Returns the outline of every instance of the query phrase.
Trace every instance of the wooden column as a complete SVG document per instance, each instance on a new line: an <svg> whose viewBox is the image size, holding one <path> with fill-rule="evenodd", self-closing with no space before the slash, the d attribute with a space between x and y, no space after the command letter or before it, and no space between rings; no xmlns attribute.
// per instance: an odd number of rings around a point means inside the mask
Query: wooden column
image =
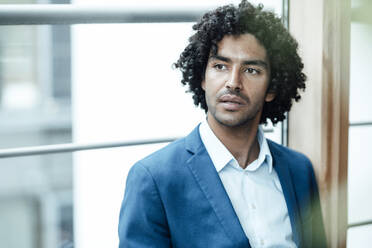
<svg viewBox="0 0 372 248"><path fill-rule="evenodd" d="M347 221L347 170L348 148L348 125L350 48L350 0L292 0L289 7L289 30L299 42L299 50L305 65L305 72L308 77L306 91L302 95L302 99L299 103L295 103L292 110L289 114L288 141L289 146L306 154L312 160L317 177L321 195L321 202L329 247L346 247Z"/></svg>

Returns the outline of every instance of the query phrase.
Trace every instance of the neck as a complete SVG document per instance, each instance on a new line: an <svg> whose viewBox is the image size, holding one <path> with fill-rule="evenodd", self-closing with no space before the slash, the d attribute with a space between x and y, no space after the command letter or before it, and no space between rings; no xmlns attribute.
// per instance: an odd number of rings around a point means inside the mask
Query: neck
<svg viewBox="0 0 372 248"><path fill-rule="evenodd" d="M258 127L259 122L255 119L250 122L240 126L232 127L227 126L222 124L218 122L212 117L208 116L208 123L210 127L216 136L224 145L230 152L239 163L240 167L245 168L258 157L260 149L257 137L257 133Z"/></svg>

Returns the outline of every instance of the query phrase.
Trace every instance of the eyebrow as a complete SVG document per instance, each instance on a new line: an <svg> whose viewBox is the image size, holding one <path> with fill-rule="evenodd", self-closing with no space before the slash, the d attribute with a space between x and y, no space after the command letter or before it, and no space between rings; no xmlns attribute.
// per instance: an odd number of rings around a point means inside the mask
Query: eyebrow
<svg viewBox="0 0 372 248"><path fill-rule="evenodd" d="M242 63L242 64L247 65L255 65L264 67L266 70L268 67L268 63L262 60L244 60ZM220 60L228 63L233 61L230 58L219 55L213 55L209 58Z"/></svg>

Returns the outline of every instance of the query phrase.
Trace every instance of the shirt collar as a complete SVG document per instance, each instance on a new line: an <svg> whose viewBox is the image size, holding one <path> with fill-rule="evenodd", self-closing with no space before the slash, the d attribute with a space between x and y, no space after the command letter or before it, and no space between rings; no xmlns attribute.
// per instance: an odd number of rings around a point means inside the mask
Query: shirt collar
<svg viewBox="0 0 372 248"><path fill-rule="evenodd" d="M233 156L217 137L213 132L210 127L206 120L204 120L199 127L199 132L203 143L218 173L228 164L233 161L235 161L235 165L239 165ZM266 162L269 169L269 173L273 172L272 171L272 156L270 152L268 144L261 126L259 126L257 134L257 138L260 146L260 151L259 155L257 159L247 166L245 170L251 171L255 171L262 165Z"/></svg>
<svg viewBox="0 0 372 248"><path fill-rule="evenodd" d="M234 160L234 158L230 152L228 150L216 136L211 129L209 125L206 120L204 121L203 121L199 127L199 130L202 142L203 142L210 157L217 171L218 172L222 170L231 160Z"/></svg>
<svg viewBox="0 0 372 248"><path fill-rule="evenodd" d="M269 173L271 173L273 168L272 157L267 141L267 140L264 135L264 132L261 126L258 127L257 137L260 147L260 152L258 157L256 161L258 161L258 167L265 162L267 163L269 169ZM249 168L249 166L246 167Z"/></svg>

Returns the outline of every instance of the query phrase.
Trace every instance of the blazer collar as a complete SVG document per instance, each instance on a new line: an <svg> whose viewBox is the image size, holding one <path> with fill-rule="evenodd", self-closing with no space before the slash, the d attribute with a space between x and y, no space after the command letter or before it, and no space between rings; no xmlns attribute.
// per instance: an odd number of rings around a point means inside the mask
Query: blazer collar
<svg viewBox="0 0 372 248"><path fill-rule="evenodd" d="M297 247L301 247L302 234L300 220L299 212L299 208L296 197L291 173L288 166L289 160L291 158L287 158L283 155L279 146L272 141L268 140L268 144L273 157L273 167L276 171L278 175L283 191L290 219L291 226L293 235L293 239L297 246Z"/></svg>
<svg viewBox="0 0 372 248"><path fill-rule="evenodd" d="M249 242L241 226L238 218L233 208L230 200L227 194L216 170L201 140L199 133L199 125L186 137L185 141L186 149L193 155L188 159L187 164L197 182L214 211L218 219L228 236L237 247L250 247Z"/></svg>

